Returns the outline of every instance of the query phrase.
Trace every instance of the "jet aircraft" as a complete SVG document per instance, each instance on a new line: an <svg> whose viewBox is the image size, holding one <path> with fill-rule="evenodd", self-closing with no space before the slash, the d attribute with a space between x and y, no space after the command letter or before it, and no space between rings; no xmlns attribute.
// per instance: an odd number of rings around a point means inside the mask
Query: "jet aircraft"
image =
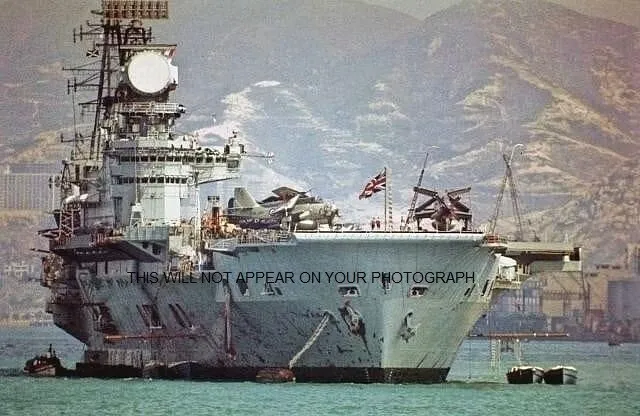
<svg viewBox="0 0 640 416"><path fill-rule="evenodd" d="M258 203L245 188L239 187L234 189L234 197L229 201L226 213L229 222L244 228L261 229L265 228L270 229L315 230L322 224L326 224L331 228L334 224L334 218L340 215L336 206L315 196L308 195L308 191L300 191L287 187L280 187L272 191L274 195L270 196Z"/></svg>

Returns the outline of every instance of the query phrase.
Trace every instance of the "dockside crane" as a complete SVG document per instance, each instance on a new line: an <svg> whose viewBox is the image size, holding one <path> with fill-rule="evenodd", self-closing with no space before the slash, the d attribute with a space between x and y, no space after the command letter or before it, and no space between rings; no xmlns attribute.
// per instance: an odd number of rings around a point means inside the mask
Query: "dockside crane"
<svg viewBox="0 0 640 416"><path fill-rule="evenodd" d="M520 210L518 192L512 169L512 163L515 151L518 147L525 147L521 144L516 144L513 148L509 158L505 152L502 155L506 167L496 203L495 209L489 225L489 234L491 235L495 234L496 225L499 217L505 190L508 183L512 202L513 213L516 219L516 224L517 228L516 233L516 240L522 241L524 237L524 232Z"/></svg>

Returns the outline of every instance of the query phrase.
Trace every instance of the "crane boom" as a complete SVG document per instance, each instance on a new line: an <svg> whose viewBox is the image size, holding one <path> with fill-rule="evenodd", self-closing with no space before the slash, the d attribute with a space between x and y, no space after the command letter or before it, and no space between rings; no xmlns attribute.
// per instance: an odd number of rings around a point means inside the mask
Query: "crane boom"
<svg viewBox="0 0 640 416"><path fill-rule="evenodd" d="M519 198L517 189L510 162L506 160L506 155L502 155L507 165L507 173L512 202L513 212L516 219L517 230L516 239L518 241L523 241L524 237L524 233L521 216L519 204Z"/></svg>
<svg viewBox="0 0 640 416"><path fill-rule="evenodd" d="M523 240L524 236L524 232L522 222L519 203L519 198L516 184L512 170L511 163L512 158L503 153L503 159L506 165L505 172L501 185L497 200L495 209L489 225L489 234L495 234L496 225L499 217L505 190L508 182L513 210L513 215L515 216L517 229L516 240Z"/></svg>
<svg viewBox="0 0 640 416"><path fill-rule="evenodd" d="M500 210L502 205L502 201L504 196L504 192L506 188L507 180L508 177L506 171L501 184L501 185L497 199L496 205L495 207L493 216L492 216L489 228L489 234L495 234L496 225L500 214Z"/></svg>

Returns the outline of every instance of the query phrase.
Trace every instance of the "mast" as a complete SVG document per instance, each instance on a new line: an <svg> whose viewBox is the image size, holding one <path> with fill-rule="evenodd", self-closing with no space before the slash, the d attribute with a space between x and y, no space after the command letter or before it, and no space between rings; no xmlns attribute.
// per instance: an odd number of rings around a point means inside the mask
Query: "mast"
<svg viewBox="0 0 640 416"><path fill-rule="evenodd" d="M148 45L153 39L151 28L143 28L140 19L168 19L168 0L158 1L143 0L137 1L113 0L101 0L101 10L92 10L92 14L100 17L100 21L88 21L86 25L73 30L73 43L90 40L91 45L86 52L86 57L93 60L85 64L65 69L73 74L73 78L67 81L67 93L73 95L74 106L76 102L76 94L81 91L93 91L94 98L78 102L82 115L86 112L92 114L93 121L91 131L84 134L78 130L74 108L74 136L72 140L74 147L69 163L75 167L70 176L61 178L67 189L70 182L79 185L86 191L86 182L95 179L98 171L102 168L104 145L114 128L113 115L113 107L124 98L117 95L120 72L132 54L126 49L132 45ZM129 20L128 24L122 25L121 20Z"/></svg>

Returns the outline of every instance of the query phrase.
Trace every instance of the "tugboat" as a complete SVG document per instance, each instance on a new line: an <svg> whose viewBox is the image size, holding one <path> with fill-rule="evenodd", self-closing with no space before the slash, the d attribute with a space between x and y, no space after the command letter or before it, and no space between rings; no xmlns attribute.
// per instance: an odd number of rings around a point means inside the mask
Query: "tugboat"
<svg viewBox="0 0 640 416"><path fill-rule="evenodd" d="M49 349L46 355L40 355L26 361L23 373L31 376L50 377L60 376L66 373L66 369L62 366L60 361L50 343Z"/></svg>
<svg viewBox="0 0 640 416"><path fill-rule="evenodd" d="M577 384L577 369L574 367L566 366L562 366L558 365L549 369L544 372L544 382L547 384L557 385L566 384Z"/></svg>
<svg viewBox="0 0 640 416"><path fill-rule="evenodd" d="M513 366L506 374L507 380L509 384L532 384L541 383L543 379L544 375L544 371L542 368L533 366Z"/></svg>

